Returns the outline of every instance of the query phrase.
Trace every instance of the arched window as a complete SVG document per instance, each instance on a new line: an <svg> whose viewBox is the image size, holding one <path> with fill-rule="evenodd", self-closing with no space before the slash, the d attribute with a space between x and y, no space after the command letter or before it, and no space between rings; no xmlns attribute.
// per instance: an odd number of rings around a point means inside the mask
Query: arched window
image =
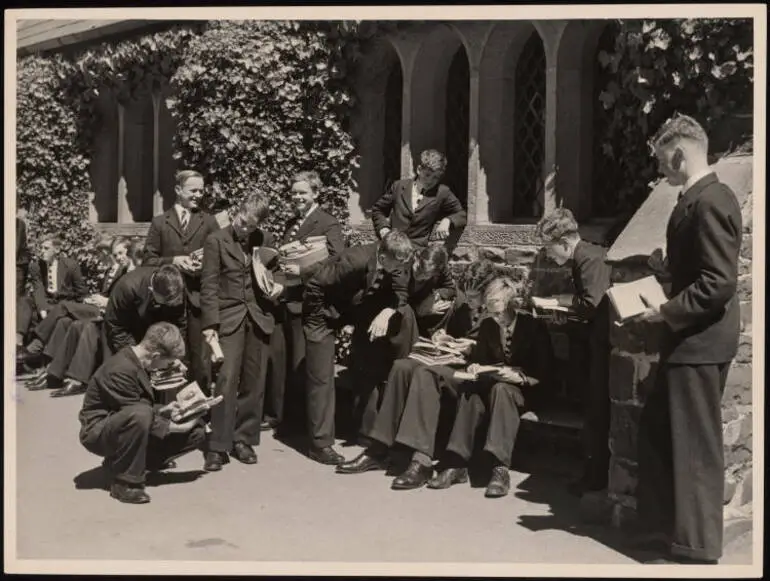
<svg viewBox="0 0 770 581"><path fill-rule="evenodd" d="M401 149L402 127L403 81L403 76L400 63L397 59L392 65L387 80L385 95L385 123L383 139L383 192L393 183L401 177Z"/></svg>
<svg viewBox="0 0 770 581"><path fill-rule="evenodd" d="M465 204L467 200L468 186L469 117L470 70L468 60L463 46L460 46L454 56L448 71L446 89L445 127L446 127L445 144L448 165L444 181L461 201Z"/></svg>
<svg viewBox="0 0 770 581"><path fill-rule="evenodd" d="M513 166L514 172L513 181L514 217L534 217L538 216L537 197L542 184L545 147L545 107L546 67L545 54L542 41L537 32L533 32L523 48L517 63L515 75L515 88L513 150L514 154Z"/></svg>

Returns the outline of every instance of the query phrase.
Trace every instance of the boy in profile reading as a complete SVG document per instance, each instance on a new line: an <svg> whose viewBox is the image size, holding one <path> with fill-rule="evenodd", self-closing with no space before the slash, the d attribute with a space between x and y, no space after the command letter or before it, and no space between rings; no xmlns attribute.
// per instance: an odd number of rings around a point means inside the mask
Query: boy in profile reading
<svg viewBox="0 0 770 581"><path fill-rule="evenodd" d="M606 249L581 239L576 221L571 211L560 207L543 218L537 226L536 234L541 240L548 257L561 266L570 262L575 293L569 305L575 316L586 323L582 330L589 352L587 363L587 384L584 394L584 418L583 439L586 462L582 476L570 486L572 492L581 496L585 492L603 490L607 486L610 455L608 444L610 419L609 380L609 300L605 294L610 286L611 268L606 262ZM557 315L557 322L564 323L564 317Z"/></svg>

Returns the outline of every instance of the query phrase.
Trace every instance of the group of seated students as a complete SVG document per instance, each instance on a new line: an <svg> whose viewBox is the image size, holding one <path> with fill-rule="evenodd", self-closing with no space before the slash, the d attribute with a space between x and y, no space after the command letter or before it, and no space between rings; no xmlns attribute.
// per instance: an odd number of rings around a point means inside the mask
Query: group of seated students
<svg viewBox="0 0 770 581"><path fill-rule="evenodd" d="M205 471L219 471L232 458L255 465L261 431L274 428L279 435L300 434L307 440L306 456L345 475L386 468L406 459L392 489L443 488L468 480L468 466L478 449L489 472L488 498L504 496L510 488L508 469L523 409L539 383L549 381L550 340L543 324L524 311L524 283L501 275L474 296L460 291L453 281L443 240L465 224L465 210L449 188L439 183L447 164L443 154L430 149L421 154L415 179L398 180L376 204L372 213L378 241L347 247L338 221L318 206L322 183L316 171L295 174L290 195L296 212L280 238L261 228L269 212L268 196L253 192L231 211L229 223L221 228L213 216L199 209L205 183L201 174L188 169L177 174L175 205L152 221L141 261L113 244L114 266L105 278L102 297L78 301L85 293L76 263L58 254L55 238L43 241L39 273L33 273L33 298L20 297L19 332L28 341L22 351L26 365L34 359L48 361L47 378L66 378L66 393L86 393L80 414L82 445L104 459L103 467L112 476L111 495L124 503L149 503L144 484L147 472L174 467L173 459L195 448L202 451ZM355 429L366 445L364 452L350 461L335 450L335 341L339 331L350 326ZM179 403L152 388L150 374L176 360L183 360L199 387L224 399L203 415L180 423L171 420ZM420 336L439 340L447 335L465 339L463 368L426 364L409 357ZM263 260L260 249L325 235L329 258L305 268L289 265L278 255ZM80 349L100 344L105 362L92 359L87 373L71 371ZM436 444L444 416L452 418L445 450ZM96 344L82 338L94 332ZM45 286L46 275L59 285ZM429 243L432 231L440 241Z"/></svg>

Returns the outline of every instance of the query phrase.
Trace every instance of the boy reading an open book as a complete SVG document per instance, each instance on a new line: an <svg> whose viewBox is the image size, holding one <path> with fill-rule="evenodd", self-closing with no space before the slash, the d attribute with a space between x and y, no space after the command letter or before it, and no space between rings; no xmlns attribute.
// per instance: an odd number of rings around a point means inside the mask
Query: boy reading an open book
<svg viewBox="0 0 770 581"><path fill-rule="evenodd" d="M607 486L610 454L608 444L610 419L609 382L609 302L606 293L610 285L611 268L606 262L606 249L581 239L576 221L570 209L559 208L543 218L537 226L537 234L543 242L547 255L560 266L570 262L575 293L569 302L570 309L575 316L586 323L575 330L588 345L589 352L587 360L587 382L584 399L585 418L583 437L586 460L583 475L569 487L576 494L603 489ZM557 322L564 322L564 315L557 315Z"/></svg>
<svg viewBox="0 0 770 581"><path fill-rule="evenodd" d="M104 458L103 465L112 477L110 495L123 503L142 504L151 501L144 488L146 470L160 470L172 459L203 446L205 439L204 428L198 416L176 422L171 419L178 404L163 405L158 402L157 394L151 385L150 372L184 356L185 346L182 334L176 326L166 322L152 324L138 344L125 347L104 362L89 382L79 417L81 425L80 442L89 451Z"/></svg>

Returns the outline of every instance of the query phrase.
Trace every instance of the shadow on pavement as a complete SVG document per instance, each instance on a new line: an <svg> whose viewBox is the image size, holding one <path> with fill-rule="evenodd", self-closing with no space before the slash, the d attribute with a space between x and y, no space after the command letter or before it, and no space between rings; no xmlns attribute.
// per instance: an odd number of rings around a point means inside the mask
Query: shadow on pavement
<svg viewBox="0 0 770 581"><path fill-rule="evenodd" d="M570 494L564 481L551 475L534 472L520 483L517 490L512 491L516 498L535 504L545 504L549 506L551 515L520 515L517 523L530 531L557 530L568 532L576 536L588 537L629 558L639 561L650 556L641 551L632 549L627 546L626 535L608 525L590 524L582 521L580 507L580 499Z"/></svg>
<svg viewBox="0 0 770 581"><path fill-rule="evenodd" d="M146 480L146 486L153 487L174 484L179 484L188 483L197 480L207 472L200 470L191 470L193 471L174 472L170 471L166 472L154 472L148 473ZM101 466L97 466L78 475L74 479L74 483L77 490L109 490L111 481L108 472Z"/></svg>

